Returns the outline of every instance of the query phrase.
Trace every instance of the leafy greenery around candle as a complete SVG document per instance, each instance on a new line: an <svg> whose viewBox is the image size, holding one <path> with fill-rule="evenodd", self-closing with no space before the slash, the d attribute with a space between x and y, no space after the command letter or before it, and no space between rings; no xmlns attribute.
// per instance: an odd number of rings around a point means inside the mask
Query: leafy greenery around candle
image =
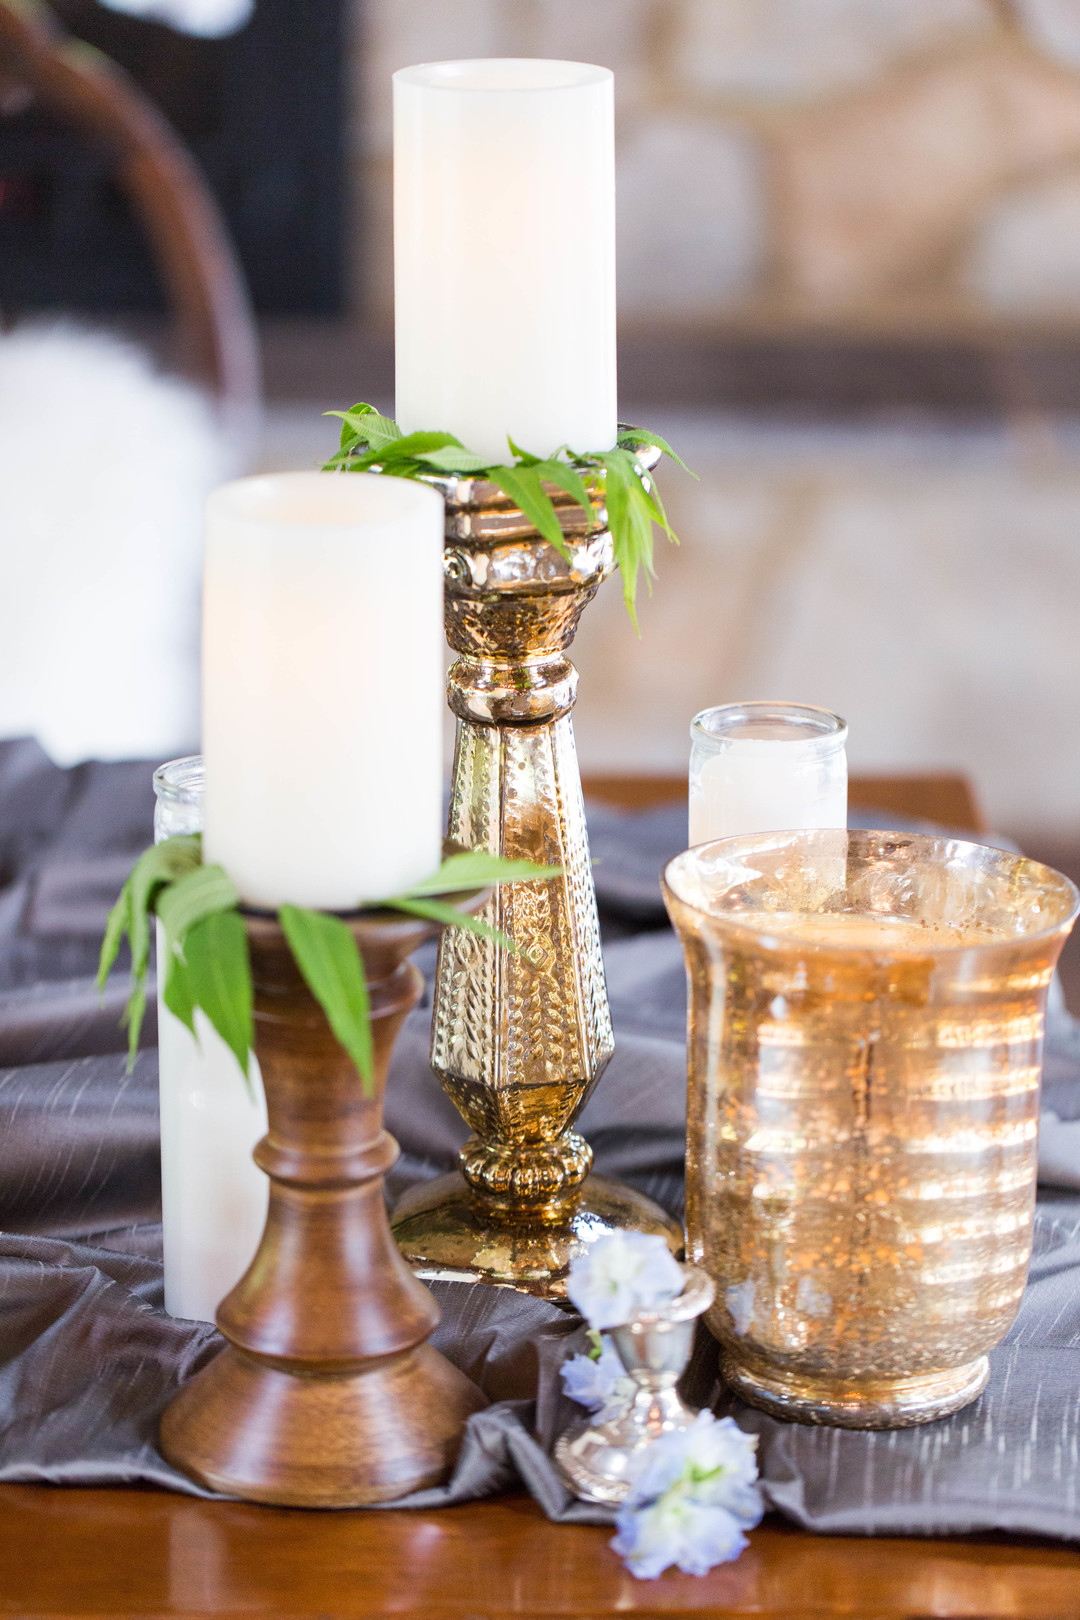
<svg viewBox="0 0 1080 1620"><path fill-rule="evenodd" d="M639 428L624 428L612 450L580 453L563 446L548 459L533 456L508 439L514 462L491 465L447 432L421 431L403 435L397 423L362 401L346 411L326 413L342 418L341 446L324 471L372 471L403 478L426 479L445 473L485 479L504 491L545 539L567 558L569 554L557 511L543 484L555 484L592 515L587 476L602 474L608 522L616 562L622 573L624 600L636 630L636 596L639 571L643 569L648 582L655 576L652 528L657 523L672 542L677 543L653 477L637 460L638 449L653 445L688 471L678 455L660 436Z"/></svg>
<svg viewBox="0 0 1080 1620"><path fill-rule="evenodd" d="M247 939L238 893L222 867L203 864L201 834L175 836L147 849L136 863L110 913L100 956L98 983L102 990L126 933L131 944L132 986L124 1016L129 1038L129 1069L136 1055L146 1001L152 915L162 922L166 939L163 1004L197 1036L194 1013L198 1007L236 1057L250 1092L250 1055L253 1044L253 991ZM368 1095L373 1079L370 1004L362 958L351 930L338 915L283 904L276 913L295 962L336 1037L356 1066ZM500 858L481 849L447 856L437 872L402 895L372 903L370 909L391 909L465 929L514 950L511 940L481 919L462 912L444 896L473 891L499 883L544 880L559 876L562 868Z"/></svg>

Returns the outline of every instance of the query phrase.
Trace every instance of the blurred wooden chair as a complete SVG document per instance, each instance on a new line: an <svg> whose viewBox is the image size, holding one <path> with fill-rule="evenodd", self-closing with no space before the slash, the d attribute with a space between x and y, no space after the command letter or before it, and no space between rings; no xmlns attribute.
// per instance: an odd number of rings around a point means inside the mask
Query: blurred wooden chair
<svg viewBox="0 0 1080 1620"><path fill-rule="evenodd" d="M241 443L249 440L257 424L260 402L260 369L257 331L243 275L220 211L194 161L159 111L122 70L98 51L66 34L46 5L37 0L0 0L0 109L24 106L27 94L52 116L115 152L115 174L149 240L178 331L180 368L212 394L225 426Z"/></svg>

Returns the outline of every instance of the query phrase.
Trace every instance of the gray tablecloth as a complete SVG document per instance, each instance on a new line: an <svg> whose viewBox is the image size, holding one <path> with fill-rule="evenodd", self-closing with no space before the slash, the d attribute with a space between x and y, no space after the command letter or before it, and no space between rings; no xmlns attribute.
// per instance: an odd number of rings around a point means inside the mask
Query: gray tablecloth
<svg viewBox="0 0 1080 1620"><path fill-rule="evenodd" d="M201 1495L163 1461L155 1446L156 1423L171 1394L221 1346L214 1328L168 1318L162 1309L155 1052L143 1052L131 1077L102 1045L117 1045L112 1016L98 1016L86 987L107 903L131 853L149 839L147 767L93 766L62 773L28 745L0 747L0 1063L0 1192L0 1480L63 1483L151 1483ZM806 1528L867 1534L1012 1530L1070 1538L1080 1535L1080 1227L1080 1182L1080 1034L1058 1001L1047 1036L1047 1099L1055 1115L1043 1137L1035 1251L1027 1293L1013 1331L992 1356L992 1382L966 1412L923 1428L876 1435L800 1427L763 1416L731 1400L718 1381L715 1345L703 1331L686 1381L689 1399L733 1412L741 1426L758 1433L765 1494L771 1506ZM684 841L680 817L667 812L634 819L601 812L593 817L598 893L613 938L605 948L618 1051L580 1122L604 1171L629 1178L676 1213L681 1211L685 1088L684 981L679 947L664 924L655 886L660 859ZM560 1394L557 1366L584 1334L573 1312L503 1290L445 1283L435 1286L444 1314L434 1342L480 1386L492 1404L473 1418L451 1484L412 1499L414 1505L436 1505L525 1484L554 1518L607 1520L607 1512L572 1501L548 1461L553 1438L579 1411ZM450 1166L465 1130L426 1067L428 1010L421 1008L408 1020L395 1052L386 1114L405 1151L391 1178L394 1191Z"/></svg>

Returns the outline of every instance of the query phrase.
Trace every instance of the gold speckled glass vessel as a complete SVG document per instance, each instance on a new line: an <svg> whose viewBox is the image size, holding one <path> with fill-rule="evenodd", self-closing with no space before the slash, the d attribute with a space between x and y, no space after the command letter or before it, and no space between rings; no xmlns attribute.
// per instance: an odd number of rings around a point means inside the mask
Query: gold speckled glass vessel
<svg viewBox="0 0 1080 1620"><path fill-rule="evenodd" d="M987 1382L987 1353L1011 1327L1024 1288L1032 1240L1043 1031L1048 981L1080 904L1074 885L1045 866L999 850L949 839L876 831L817 831L752 835L700 845L671 861L664 874L665 901L686 951L690 989L687 1184L688 1259L710 1272L718 1287L708 1323L721 1343L725 1377L746 1400L785 1417L849 1427L886 1428L928 1421L968 1404Z"/></svg>

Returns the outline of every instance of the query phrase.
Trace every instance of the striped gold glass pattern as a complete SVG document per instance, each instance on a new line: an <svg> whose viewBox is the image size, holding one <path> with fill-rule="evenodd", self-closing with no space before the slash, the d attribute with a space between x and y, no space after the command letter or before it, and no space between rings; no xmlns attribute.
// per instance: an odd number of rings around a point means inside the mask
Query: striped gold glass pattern
<svg viewBox="0 0 1080 1620"><path fill-rule="evenodd" d="M881 1428L927 1421L974 1400L987 1379L986 1354L1009 1330L1025 1283L1032 1238L1043 1030L1048 985L1080 900L1070 881L1040 864L981 845L905 833L822 831L760 835L705 844L676 858L665 871L665 901L686 951L689 985L687 1200L688 1259L708 1270L718 1287L708 1323L721 1343L726 1377L744 1397L769 1410L806 1421Z"/></svg>

